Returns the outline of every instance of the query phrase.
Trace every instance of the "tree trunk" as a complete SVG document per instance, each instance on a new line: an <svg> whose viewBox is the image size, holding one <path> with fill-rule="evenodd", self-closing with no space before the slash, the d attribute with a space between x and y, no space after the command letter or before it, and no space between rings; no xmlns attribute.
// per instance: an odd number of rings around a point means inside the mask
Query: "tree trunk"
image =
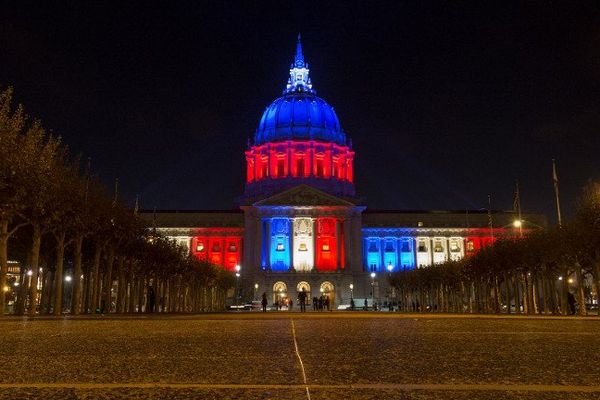
<svg viewBox="0 0 600 400"><path fill-rule="evenodd" d="M8 241L9 237L8 226L8 220L0 220L0 292L0 316L4 315L5 312L6 298L7 293L3 290L7 285L8 263Z"/></svg>
<svg viewBox="0 0 600 400"><path fill-rule="evenodd" d="M62 313L63 300L64 262L64 258L65 244L66 232L61 232L55 235L57 243L56 244L56 269L54 279L55 284L54 297L54 315L59 317Z"/></svg>
<svg viewBox="0 0 600 400"><path fill-rule="evenodd" d="M584 283L581 265L577 262L575 265L576 278L577 282L577 300L579 304L578 315L584 316L587 314L585 301L584 288Z"/></svg>
<svg viewBox="0 0 600 400"><path fill-rule="evenodd" d="M118 313L123 313L125 292L125 278L124 257L120 256L118 259L118 284L117 289L116 312Z"/></svg>
<svg viewBox="0 0 600 400"><path fill-rule="evenodd" d="M39 260L42 236L41 226L38 224L33 224L33 231L31 251L31 269L32 273L30 283L29 294L30 292L29 301L29 308L28 312L30 316L35 316L37 312L38 289L39 267Z"/></svg>
<svg viewBox="0 0 600 400"><path fill-rule="evenodd" d="M515 314L520 314L521 312L521 305L520 288L518 276L515 276L519 273L513 273L511 276L511 281L513 288L513 295L515 303Z"/></svg>
<svg viewBox="0 0 600 400"><path fill-rule="evenodd" d="M92 313L96 312L96 309L98 309L100 304L100 290L101 290L99 269L100 265L102 250L102 245L98 242L96 242L94 252L92 270L92 282L90 283L92 286L92 298L91 307Z"/></svg>
<svg viewBox="0 0 600 400"><path fill-rule="evenodd" d="M110 246L108 252L106 268L105 274L106 288L102 291L104 292L103 313L110 313L112 306L112 295L113 279L112 274L113 266L115 258L115 248L112 246Z"/></svg>
<svg viewBox="0 0 600 400"><path fill-rule="evenodd" d="M74 270L72 283L73 287L72 294L72 298L71 313L74 315L78 315L80 311L82 287L82 281L81 277L83 273L82 268L82 255L83 235L79 234L75 237L74 246Z"/></svg>

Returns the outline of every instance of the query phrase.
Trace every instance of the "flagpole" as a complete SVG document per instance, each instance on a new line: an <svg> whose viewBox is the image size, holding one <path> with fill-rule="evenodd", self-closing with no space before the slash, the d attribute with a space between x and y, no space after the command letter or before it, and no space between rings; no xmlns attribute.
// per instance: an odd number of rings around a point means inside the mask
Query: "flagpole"
<svg viewBox="0 0 600 400"><path fill-rule="evenodd" d="M562 227L562 223L561 210L559 196L559 182L557 174L556 166L556 162L554 158L552 160L553 175L552 176L554 188L557 214L557 218L558 226L560 229Z"/></svg>

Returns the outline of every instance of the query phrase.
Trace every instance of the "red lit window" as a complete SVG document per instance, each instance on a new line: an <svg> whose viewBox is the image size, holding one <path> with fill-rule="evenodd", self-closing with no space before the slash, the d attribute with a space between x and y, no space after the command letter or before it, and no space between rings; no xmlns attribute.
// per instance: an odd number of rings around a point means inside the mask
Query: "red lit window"
<svg viewBox="0 0 600 400"><path fill-rule="evenodd" d="M327 252L331 251L330 250L329 242L324 242L322 246L322 251Z"/></svg>
<svg viewBox="0 0 600 400"><path fill-rule="evenodd" d="M214 243L212 249L213 252L219 252L221 251L220 244L217 242L218 243Z"/></svg>
<svg viewBox="0 0 600 400"><path fill-rule="evenodd" d="M200 241L197 243L196 250L197 252L201 252L204 251L204 243Z"/></svg>
<svg viewBox="0 0 600 400"><path fill-rule="evenodd" d="M323 177L324 171L323 164L323 160L321 159L317 159L316 162L316 176L319 177Z"/></svg>
<svg viewBox="0 0 600 400"><path fill-rule="evenodd" d="M277 174L276 172L277 177L284 177L285 175L285 160L283 159L278 159L277 162Z"/></svg>
<svg viewBox="0 0 600 400"><path fill-rule="evenodd" d="M228 251L231 252L236 252L237 250L237 246L233 242L229 244L229 248Z"/></svg>
<svg viewBox="0 0 600 400"><path fill-rule="evenodd" d="M297 168L297 176L299 177L303 177L304 175L304 159L300 158L301 159L297 159L296 164Z"/></svg>

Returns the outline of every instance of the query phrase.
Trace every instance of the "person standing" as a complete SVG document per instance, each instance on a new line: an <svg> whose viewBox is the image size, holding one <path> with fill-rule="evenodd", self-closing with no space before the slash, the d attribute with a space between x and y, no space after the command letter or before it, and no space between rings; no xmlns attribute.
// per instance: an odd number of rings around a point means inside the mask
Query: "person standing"
<svg viewBox="0 0 600 400"><path fill-rule="evenodd" d="M267 303L268 305L266 293L265 291L262 296L261 304L262 306L262 311L265 312L267 311Z"/></svg>
<svg viewBox="0 0 600 400"><path fill-rule="evenodd" d="M300 306L300 311L302 312L306 312L306 303L307 295L304 289L304 287L299 294L298 298Z"/></svg>

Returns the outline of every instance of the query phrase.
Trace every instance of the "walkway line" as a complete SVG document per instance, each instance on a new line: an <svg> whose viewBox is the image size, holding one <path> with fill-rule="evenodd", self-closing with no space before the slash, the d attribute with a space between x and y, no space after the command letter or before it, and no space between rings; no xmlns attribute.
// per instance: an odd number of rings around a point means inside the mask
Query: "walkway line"
<svg viewBox="0 0 600 400"><path fill-rule="evenodd" d="M294 343L295 348L295 352L299 361L302 373L303 378L303 382L305 386L307 397L308 400L311 400L309 388L307 381L304 365L300 355L296 336L295 328L295 324L293 319L291 319L291 324Z"/></svg>
<svg viewBox="0 0 600 400"><path fill-rule="evenodd" d="M512 392L516 391L525 392L557 392L570 393L574 392L589 393L600 393L600 386L574 385L515 384L447 384L425 383L421 384L401 383L378 383L316 384L251 384L225 383L221 384L201 383L100 383L50 383L38 382L36 383L0 383L0 390L5 389L33 388L44 389L86 389L90 390L109 389L154 389L158 388L173 389L213 389L278 390L301 389L305 388L309 397L309 388L319 390L349 390L358 389L381 390L420 391L498 391Z"/></svg>

